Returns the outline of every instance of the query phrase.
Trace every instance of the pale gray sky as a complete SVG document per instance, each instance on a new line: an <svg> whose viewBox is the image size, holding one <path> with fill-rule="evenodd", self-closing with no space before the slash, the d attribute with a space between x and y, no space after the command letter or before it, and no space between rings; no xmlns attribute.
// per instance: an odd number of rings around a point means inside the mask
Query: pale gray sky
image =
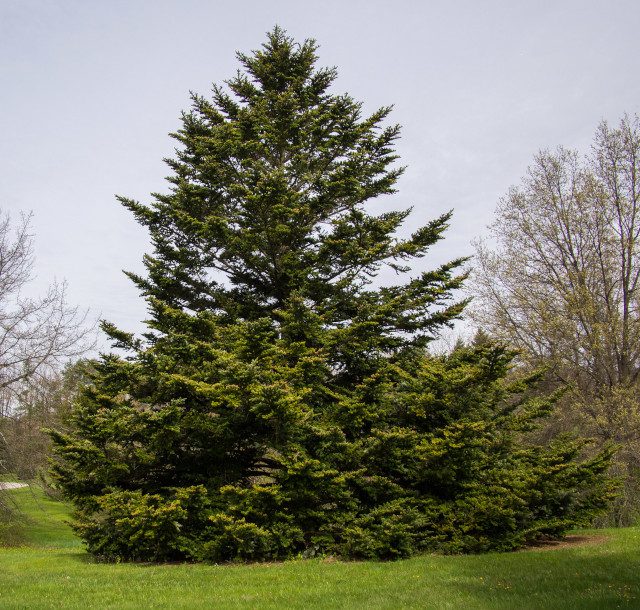
<svg viewBox="0 0 640 610"><path fill-rule="evenodd" d="M89 0L0 0L0 208L11 213L33 210L39 291L54 277L68 280L70 300L128 330L140 330L146 307L121 269L140 270L142 254L149 248L145 233L114 199L116 193L149 202L148 192L166 190L163 177L169 172L161 159L172 154L174 142L166 135L177 128L180 110L188 107L188 90L206 94L212 84L232 76L237 67L234 51L258 48L273 25L280 24L299 40L313 36L320 44L320 64L339 67L335 92L349 92L369 109L395 103L392 119L404 126L398 149L408 169L400 183L398 195L376 204L382 207L414 206L413 226L452 208L456 211L451 230L426 265L470 253L470 240L484 232L499 197L519 181L536 150L561 144L587 151L596 126L602 118L616 123L624 112L640 112L639 46L640 4L637 0L582 1L429 1L327 0L321 1Z"/></svg>

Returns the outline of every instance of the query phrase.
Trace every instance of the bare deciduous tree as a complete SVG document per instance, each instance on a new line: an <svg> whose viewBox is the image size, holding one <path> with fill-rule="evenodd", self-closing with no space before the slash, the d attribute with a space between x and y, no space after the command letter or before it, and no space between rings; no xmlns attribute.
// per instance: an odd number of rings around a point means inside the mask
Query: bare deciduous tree
<svg viewBox="0 0 640 610"><path fill-rule="evenodd" d="M517 346L532 358L554 363L559 376L579 380L582 386L600 389L637 381L640 373L640 159L640 122L626 116L615 130L603 122L597 131L592 156L583 163L576 152L560 148L554 152L545 151L537 155L521 186L512 188L499 205L495 222L491 226L491 240L478 242L473 288L475 298L474 317L485 329Z"/></svg>
<svg viewBox="0 0 640 610"><path fill-rule="evenodd" d="M33 238L30 232L30 215L22 215L15 224L9 215L0 213L0 473L9 469L25 476L25 472L18 472L17 464L42 464L42 454L48 447L39 428L47 422L42 418L44 411L35 416L25 417L24 406L26 399L45 389L51 394L52 380L56 380L61 366L85 353L94 344L94 333L86 323L86 313L67 304L64 283L53 283L43 297L35 298L24 294L32 277L34 264ZM10 503L0 495L0 523L11 515ZM29 436L23 430L32 431Z"/></svg>
<svg viewBox="0 0 640 610"><path fill-rule="evenodd" d="M556 380L574 385L573 405L579 421L600 438L620 442L625 448L638 447L640 421L628 421L638 416L640 366L640 118L625 116L616 128L602 122L596 132L591 154L583 160L576 152L562 148L537 154L520 186L512 188L500 202L494 223L490 227L490 238L476 243L476 266L470 287L475 298L471 313L481 328L519 348L528 363L550 365ZM623 450L620 455L628 456L627 472L640 468L635 451Z"/></svg>
<svg viewBox="0 0 640 610"><path fill-rule="evenodd" d="M0 215L0 390L10 391L24 381L48 374L62 363L85 353L92 344L91 332L87 329L86 314L67 304L65 283L53 283L44 296L37 298L25 296L25 288L32 278L34 261L33 250L33 238L30 232L30 216L24 214L15 225L8 214ZM3 415L9 406L4 400Z"/></svg>

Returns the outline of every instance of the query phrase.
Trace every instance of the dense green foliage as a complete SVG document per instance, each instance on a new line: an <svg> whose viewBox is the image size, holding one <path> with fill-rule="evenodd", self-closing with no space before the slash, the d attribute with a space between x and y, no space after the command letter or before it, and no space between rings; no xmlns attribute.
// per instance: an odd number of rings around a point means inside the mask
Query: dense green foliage
<svg viewBox="0 0 640 610"><path fill-rule="evenodd" d="M239 57L245 70L227 83L230 93L215 86L212 101L196 96L175 137L182 146L172 161L171 192L157 195L151 207L121 199L151 234L155 254L146 257L147 277L130 274L145 296L150 308L149 332L141 340L106 324L105 329L127 356L105 355L72 415L69 433L52 433L58 456L53 476L77 509L77 529L92 553L112 559L155 560L254 560L329 553L362 558L398 558L423 550L455 552L514 548L543 535L557 535L589 519L605 505L611 489L604 475L609 453L581 461L582 441L562 439L546 447L523 445L524 434L551 409L552 401L528 397L534 377L509 385L505 380L512 354L495 345L457 350L450 358L430 358L424 348L440 328L459 316L465 304L450 299L463 280L458 259L433 271L412 274L410 265L441 237L450 216L444 215L401 240L395 235L410 211L371 214L365 208L374 197L392 193L400 173L392 147L399 127L382 127L389 107L363 118L360 103L328 92L336 71L316 69L316 46L310 40L299 46L276 28L261 51ZM384 265L395 269L399 284L375 288L371 280Z"/></svg>

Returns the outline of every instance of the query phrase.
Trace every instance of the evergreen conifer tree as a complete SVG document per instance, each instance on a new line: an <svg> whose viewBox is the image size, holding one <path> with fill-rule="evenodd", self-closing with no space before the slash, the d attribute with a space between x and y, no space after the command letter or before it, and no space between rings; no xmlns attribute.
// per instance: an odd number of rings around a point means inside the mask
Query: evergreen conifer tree
<svg viewBox="0 0 640 610"><path fill-rule="evenodd" d="M126 356L106 355L97 363L93 383L80 398L66 432L51 432L56 446L55 479L77 508L76 528L93 553L109 558L214 560L278 558L328 552L357 557L393 558L426 549L457 551L515 547L542 534L558 534L600 510L611 490L605 476L607 454L579 461L583 441L564 441L549 448L520 445L524 434L554 401L528 398L533 377L511 386L504 381L512 355L500 347L461 348L450 358L430 358L424 348L442 326L459 317L465 304L451 299L463 280L460 258L429 272L411 273L411 265L442 237L450 216L446 213L402 240L395 235L410 210L373 214L367 209L371 199L392 193L401 171L393 148L399 126L384 126L390 107L363 117L361 103L329 92L336 70L316 68L316 43L297 44L277 27L259 51L238 55L243 69L208 99L194 94L191 112L183 113L176 159L170 159L169 193L156 195L149 206L121 197L121 201L150 232L154 252L145 258L146 276L130 275L148 301L148 331L141 339L104 323L104 329ZM393 268L401 279L397 285L374 287L372 280L384 265Z"/></svg>

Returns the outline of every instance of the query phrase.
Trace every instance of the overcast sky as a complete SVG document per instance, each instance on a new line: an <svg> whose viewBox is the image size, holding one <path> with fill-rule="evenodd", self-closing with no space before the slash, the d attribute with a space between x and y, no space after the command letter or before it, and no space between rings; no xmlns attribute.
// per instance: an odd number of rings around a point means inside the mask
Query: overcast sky
<svg viewBox="0 0 640 610"><path fill-rule="evenodd" d="M400 193L376 205L391 208L414 206L413 227L453 207L455 217L446 239L434 252L427 266L471 252L470 241L484 232L500 196L521 178L537 150L562 144L586 152L599 121L617 122L624 112L640 112L639 45L640 7L639 1L421 1L333 0L325 1L101 0L0 0L0 208L14 215L32 210L37 257L35 290L41 290L54 278L68 280L70 300L128 330L140 330L146 307L121 269L140 271L142 254L149 249L146 234L114 199L116 193L149 202L148 192L165 190L163 157L172 155L174 143L166 134L178 128L179 111L188 107L188 90L206 94L212 85L233 75L238 66L234 51L258 48L273 25L280 24L296 39L314 38L320 43L320 65L338 66L337 93L348 92L370 109L394 103L393 119L404 127L398 149L407 170L399 185Z"/></svg>

